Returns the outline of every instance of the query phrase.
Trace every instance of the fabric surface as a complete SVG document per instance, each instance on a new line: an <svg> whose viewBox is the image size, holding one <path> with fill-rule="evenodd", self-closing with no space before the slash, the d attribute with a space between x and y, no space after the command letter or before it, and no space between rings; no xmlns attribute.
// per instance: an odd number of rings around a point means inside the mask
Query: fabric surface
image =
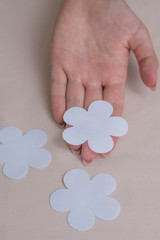
<svg viewBox="0 0 160 240"><path fill-rule="evenodd" d="M0 9L0 129L10 125L20 128L24 133L30 129L40 129L45 131L49 137L45 147L52 155L52 161L48 167L36 171L30 168L27 176L20 180L13 180L6 177L2 173L0 164L0 234L2 240L26 240L30 239L47 240L77 240L104 239L115 240L119 239L128 240L142 239L140 240L160 239L159 225L160 209L160 110L160 89L158 84L157 90L153 92L144 86L140 79L135 58L131 55L129 64L126 91L125 105L123 117L128 121L129 131L124 137L120 138L114 151L105 158L98 158L88 167L83 166L80 156L73 155L62 138L62 130L58 128L52 117L49 93L49 55L53 26L62 1L58 0L35 0L31 1L21 0L1 0ZM67 213L57 213L52 210L49 203L49 198L53 191L64 187L62 180L65 173L74 168L85 169L91 178L100 173L106 173L113 176L117 183L117 190L110 196L117 199L121 206L121 213L117 219L108 222L97 219L93 228L85 232L79 232L71 228L67 222ZM147 26L151 34L154 46L159 58L160 46L160 23L159 18L160 0L155 0L127 0L129 5Z"/></svg>

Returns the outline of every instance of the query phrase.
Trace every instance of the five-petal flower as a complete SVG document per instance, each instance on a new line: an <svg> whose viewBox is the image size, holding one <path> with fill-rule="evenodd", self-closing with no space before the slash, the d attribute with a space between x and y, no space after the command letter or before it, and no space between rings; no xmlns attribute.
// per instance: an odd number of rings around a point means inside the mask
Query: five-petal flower
<svg viewBox="0 0 160 240"><path fill-rule="evenodd" d="M40 147L46 143L47 139L47 135L41 130L36 129L30 130L24 134L24 137L22 134L21 130L15 127L5 127L7 128L3 128L0 132L0 164L4 163L3 170L4 174L9 178L18 179L23 177L27 174L28 170L28 166L31 166L33 168L42 168L48 165L51 160L51 155L47 150L40 148Z"/></svg>
<svg viewBox="0 0 160 240"><path fill-rule="evenodd" d="M116 183L112 176L105 174L100 174L95 176L91 181L87 173L83 170L78 169L74 169L66 173L64 177L64 183L68 189L61 189L53 192L50 198L50 203L52 208L57 211L61 212L70 211L68 217L68 222L70 226L78 230L82 231L87 230L93 226L95 218L95 216L103 220L111 220L118 216L120 210L120 206L118 202L114 198L106 197L114 191L116 187Z"/></svg>
<svg viewBox="0 0 160 240"><path fill-rule="evenodd" d="M63 131L63 139L68 143L74 145L80 145L87 141L89 146L94 152L101 153L105 153L111 151L114 145L113 141L111 136L117 136L115 137L123 136L128 130L128 124L123 118L116 116L110 117L113 112L113 108L111 104L105 101L100 100L91 103L87 111L80 107L73 107L67 110L64 114L63 118L66 123L72 126L68 128Z"/></svg>

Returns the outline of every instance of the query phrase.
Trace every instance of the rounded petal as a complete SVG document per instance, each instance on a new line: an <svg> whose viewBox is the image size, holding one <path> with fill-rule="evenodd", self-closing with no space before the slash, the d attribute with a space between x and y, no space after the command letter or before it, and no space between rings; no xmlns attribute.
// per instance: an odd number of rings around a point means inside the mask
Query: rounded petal
<svg viewBox="0 0 160 240"><path fill-rule="evenodd" d="M80 145L84 143L84 141L85 143L87 139L84 133L83 129L76 127L70 127L66 129L63 132L62 136L65 141L70 144L75 145Z"/></svg>
<svg viewBox="0 0 160 240"><path fill-rule="evenodd" d="M28 171L28 167L26 163L25 165L23 161L22 165L20 162L17 161L16 164L14 160L13 162L6 162L3 168L3 171L4 175L5 175L10 178L17 179L23 178L27 173Z"/></svg>
<svg viewBox="0 0 160 240"><path fill-rule="evenodd" d="M73 209L75 210L71 210L68 216L68 222L71 227L80 231L84 231L90 229L94 224L95 218L93 213L85 211L81 211L81 208L80 210L76 209L77 210Z"/></svg>
<svg viewBox="0 0 160 240"><path fill-rule="evenodd" d="M88 175L84 170L78 169L75 169L71 170L65 174L64 179L64 184L65 184L67 188L71 189L76 188L80 188L84 186L90 182L90 179Z"/></svg>
<svg viewBox="0 0 160 240"><path fill-rule="evenodd" d="M95 176L91 181L91 188L92 188L95 195L95 196L102 197L106 196L112 193L116 188L116 182L113 177L107 174L99 174Z"/></svg>
<svg viewBox="0 0 160 240"><path fill-rule="evenodd" d="M64 113L63 118L66 123L73 126L73 125L76 126L78 125L86 118L87 112L86 110L80 107L73 107L69 109Z"/></svg>
<svg viewBox="0 0 160 240"><path fill-rule="evenodd" d="M71 209L71 205L72 201L71 196L69 190L65 189L62 189L58 190L52 193L51 197L50 198L50 204L53 209L60 212L65 212L70 210Z"/></svg>
<svg viewBox="0 0 160 240"><path fill-rule="evenodd" d="M45 167L50 163L51 159L51 155L47 150L43 149L34 149L33 152L30 152L30 159L28 159L29 163L29 165L33 168L43 168Z"/></svg>
<svg viewBox="0 0 160 240"><path fill-rule="evenodd" d="M109 126L108 129L110 135L113 136L118 136L116 137L122 136L126 134L128 130L128 125L126 121L127 120L122 119L124 118L118 117L111 117L108 121Z"/></svg>
<svg viewBox="0 0 160 240"><path fill-rule="evenodd" d="M120 205L118 201L114 199L110 198L102 198L104 199L100 199L102 200L98 202L97 203L95 210L95 215L99 218L103 220L111 220L115 218L119 215L120 211Z"/></svg>
<svg viewBox="0 0 160 240"><path fill-rule="evenodd" d="M112 149L114 145L112 138L109 136L104 132L100 134L98 133L97 132L97 136L91 137L90 135L88 138L88 144L91 150L97 153L106 153L112 150Z"/></svg>
<svg viewBox="0 0 160 240"><path fill-rule="evenodd" d="M20 129L15 127L10 126L8 127L3 128L0 132L0 142L4 143L3 144L5 143L9 143L14 142L23 136L22 133Z"/></svg>
<svg viewBox="0 0 160 240"><path fill-rule="evenodd" d="M47 136L45 132L41 130L37 129L32 129L34 130L30 130L24 134L23 140L27 143L32 144L30 145L35 146L39 147L43 145L47 142Z"/></svg>
<svg viewBox="0 0 160 240"><path fill-rule="evenodd" d="M98 116L99 115L103 115L101 116L107 117L111 116L112 112L113 112L113 108L111 104L109 102L102 100L99 100L92 102L89 107L88 110L89 113L94 113Z"/></svg>

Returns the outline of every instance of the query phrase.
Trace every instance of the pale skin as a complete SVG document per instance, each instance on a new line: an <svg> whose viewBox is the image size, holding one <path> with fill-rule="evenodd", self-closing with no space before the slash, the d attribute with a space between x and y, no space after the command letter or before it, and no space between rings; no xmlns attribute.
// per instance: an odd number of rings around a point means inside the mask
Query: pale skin
<svg viewBox="0 0 160 240"><path fill-rule="evenodd" d="M151 40L149 32L144 25L123 0L65 0L55 26L53 37L51 52L51 100L54 117L57 123L62 127L64 126L63 117L64 112L69 108L75 106L79 106L87 109L91 102L95 100L105 100L111 103L114 108L113 116L122 116L124 101L124 91L126 79L129 55L131 50L135 55L139 66L139 70L143 83L151 89L155 89L157 84L157 76L158 62ZM77 154L81 153L84 163L89 163L97 157L97 153L93 152L88 146L87 142L79 146L75 146L69 145L73 153ZM114 136L113 140L116 144L117 139Z"/></svg>

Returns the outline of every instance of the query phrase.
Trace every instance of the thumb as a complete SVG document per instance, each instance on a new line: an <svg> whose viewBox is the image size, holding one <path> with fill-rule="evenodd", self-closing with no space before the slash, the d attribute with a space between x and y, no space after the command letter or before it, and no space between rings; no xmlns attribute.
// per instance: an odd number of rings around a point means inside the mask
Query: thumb
<svg viewBox="0 0 160 240"><path fill-rule="evenodd" d="M141 24L138 29L137 32L132 35L129 41L129 46L134 53L139 65L139 70L142 80L146 86L151 88L155 88L157 83L157 72L159 64L158 61L157 57L153 48L153 47L150 35L148 31L145 26L141 23Z"/></svg>

